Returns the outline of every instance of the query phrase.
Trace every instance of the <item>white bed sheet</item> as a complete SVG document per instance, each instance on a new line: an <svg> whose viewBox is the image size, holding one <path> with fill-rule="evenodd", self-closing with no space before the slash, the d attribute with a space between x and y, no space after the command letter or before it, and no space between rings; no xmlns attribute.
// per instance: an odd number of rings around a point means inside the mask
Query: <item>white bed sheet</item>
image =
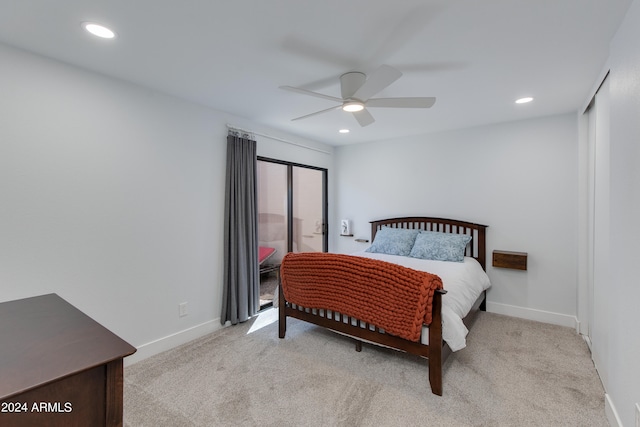
<svg viewBox="0 0 640 427"><path fill-rule="evenodd" d="M458 351L466 346L466 338L468 331L462 320L469 312L480 294L491 286L489 278L475 258L465 257L463 262L454 262L427 260L402 256L390 255L360 251L351 255L366 257L389 262L438 275L442 280L444 289L448 291L442 299L443 338L453 351ZM428 344L428 327L424 326L422 332L420 341L424 344Z"/></svg>

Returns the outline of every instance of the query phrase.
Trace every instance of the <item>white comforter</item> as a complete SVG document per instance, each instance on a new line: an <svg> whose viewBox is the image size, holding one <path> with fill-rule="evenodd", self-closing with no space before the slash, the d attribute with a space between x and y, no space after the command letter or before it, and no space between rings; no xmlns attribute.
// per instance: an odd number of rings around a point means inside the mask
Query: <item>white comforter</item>
<svg viewBox="0 0 640 427"><path fill-rule="evenodd" d="M362 251L351 255L360 256L389 262L438 275L442 280L444 288L448 293L442 297L443 338L453 351L458 351L466 346L466 337L468 330L462 320L470 310L475 302L482 292L490 287L489 278L478 262L474 258L465 257L464 262L453 262L426 260L402 256L373 253ZM420 340L424 344L428 344L428 328L424 326Z"/></svg>

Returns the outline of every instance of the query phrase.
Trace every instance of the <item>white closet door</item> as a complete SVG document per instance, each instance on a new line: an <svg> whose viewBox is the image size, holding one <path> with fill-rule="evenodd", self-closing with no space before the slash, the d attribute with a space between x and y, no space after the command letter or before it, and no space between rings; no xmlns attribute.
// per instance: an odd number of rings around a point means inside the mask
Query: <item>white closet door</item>
<svg viewBox="0 0 640 427"><path fill-rule="evenodd" d="M595 97L595 103L589 114L589 146L590 157L589 180L590 184L589 193L589 245L590 265L588 302L589 314L589 337L591 341L592 357L596 366L606 366L609 359L608 331L612 325L608 324L611 318L610 299L607 295L609 291L607 284L610 276L609 242L610 224L610 154L609 131L609 82L606 78ZM607 386L606 370L599 370L603 385Z"/></svg>

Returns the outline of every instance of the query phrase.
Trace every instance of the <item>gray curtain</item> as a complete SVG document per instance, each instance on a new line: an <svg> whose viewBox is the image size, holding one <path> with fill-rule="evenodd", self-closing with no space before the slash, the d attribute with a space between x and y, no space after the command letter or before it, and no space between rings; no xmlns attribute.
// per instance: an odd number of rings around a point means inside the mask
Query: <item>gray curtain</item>
<svg viewBox="0 0 640 427"><path fill-rule="evenodd" d="M239 135L231 131L227 138L227 164L225 206L224 250L224 281L221 323L229 321L233 324L246 321L259 310L259 279L257 217L257 165L256 142L245 135Z"/></svg>

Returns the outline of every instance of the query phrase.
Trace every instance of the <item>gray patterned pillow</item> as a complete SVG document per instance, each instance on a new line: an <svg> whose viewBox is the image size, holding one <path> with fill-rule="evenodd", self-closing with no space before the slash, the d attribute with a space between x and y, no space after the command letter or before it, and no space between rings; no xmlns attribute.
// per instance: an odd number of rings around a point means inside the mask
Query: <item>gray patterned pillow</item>
<svg viewBox="0 0 640 427"><path fill-rule="evenodd" d="M397 255L408 256L419 233L419 230L409 229L393 228L384 226L378 231L377 231L372 245L365 252L388 254L391 255Z"/></svg>
<svg viewBox="0 0 640 427"><path fill-rule="evenodd" d="M443 233L438 232L422 231L416 238L415 243L409 255L411 257L432 260L460 262L464 261L465 248L472 238L468 235Z"/></svg>

